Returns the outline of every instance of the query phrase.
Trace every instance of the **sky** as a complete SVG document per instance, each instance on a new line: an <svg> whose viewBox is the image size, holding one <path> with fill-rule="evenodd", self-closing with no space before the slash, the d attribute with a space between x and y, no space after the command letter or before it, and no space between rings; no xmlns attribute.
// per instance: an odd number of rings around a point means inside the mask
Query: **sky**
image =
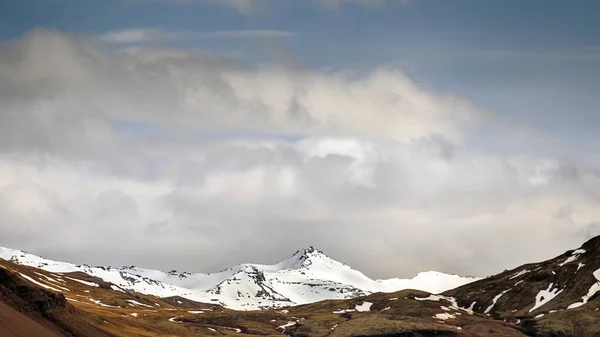
<svg viewBox="0 0 600 337"><path fill-rule="evenodd" d="M277 263L301 248L312 245L374 278L405 277L429 270L484 277L525 263L552 258L600 233L600 30L598 1L577 1L287 0L3 0L0 9L0 245L70 262L113 266L130 265L167 270L214 272L242 262Z"/></svg>

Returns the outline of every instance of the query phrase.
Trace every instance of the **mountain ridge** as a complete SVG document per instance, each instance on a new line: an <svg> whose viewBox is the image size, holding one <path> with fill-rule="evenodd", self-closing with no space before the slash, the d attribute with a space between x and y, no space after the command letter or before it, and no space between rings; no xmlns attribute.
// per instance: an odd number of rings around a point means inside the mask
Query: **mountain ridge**
<svg viewBox="0 0 600 337"><path fill-rule="evenodd" d="M345 299L368 295L377 292L392 292L409 288L436 293L476 280L477 278L446 274L432 271L419 273L412 279L394 279L374 280L345 264L332 259L313 246L298 250L285 260L272 265L244 263L213 273L206 274L175 271L166 272L132 266L122 267L78 265L48 259L18 250L0 247L0 257L15 263L34 267L53 272L82 272L114 284L120 288L160 297L177 296L199 302L218 304L232 309L243 310L264 309L303 304L329 299Z"/></svg>

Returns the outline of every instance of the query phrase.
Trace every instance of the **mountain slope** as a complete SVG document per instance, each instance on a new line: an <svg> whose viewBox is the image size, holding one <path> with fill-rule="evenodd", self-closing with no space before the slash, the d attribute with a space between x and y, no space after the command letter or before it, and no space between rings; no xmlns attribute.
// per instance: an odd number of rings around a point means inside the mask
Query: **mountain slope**
<svg viewBox="0 0 600 337"><path fill-rule="evenodd" d="M600 315L598 311L600 306L600 235L583 244L579 249L568 251L561 255L543 262L529 264L447 291L445 295L458 298L461 305L473 306L475 311L510 321L520 321L537 317L537 322L530 322L534 325L544 324L549 327L560 321L566 336L573 335L585 336L589 332L589 336L600 335L600 324L590 324L586 319L600 323ZM575 325L586 326L583 330L575 332Z"/></svg>
<svg viewBox="0 0 600 337"><path fill-rule="evenodd" d="M216 273L206 274L179 272L165 272L134 267L96 267L53 261L20 251L0 247L0 258L19 264L38 268L51 272L82 272L114 284L120 288L160 297L178 296L198 302L212 303L239 310L263 309L309 303L327 299L348 299L376 292L390 292L406 289L415 289L436 293L474 281L477 278L467 278L435 272L421 273L412 279L373 280L345 264L335 261L313 247L297 251L287 259L275 265L243 264Z"/></svg>

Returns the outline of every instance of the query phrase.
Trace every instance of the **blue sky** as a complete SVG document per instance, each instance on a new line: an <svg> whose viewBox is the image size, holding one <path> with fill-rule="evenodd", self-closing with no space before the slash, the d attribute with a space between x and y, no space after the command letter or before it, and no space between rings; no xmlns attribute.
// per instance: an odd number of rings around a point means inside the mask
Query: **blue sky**
<svg viewBox="0 0 600 337"><path fill-rule="evenodd" d="M156 268L213 271L241 262L275 262L297 248L312 245L376 277L407 276L428 269L482 275L563 252L600 231L600 94L600 1L372 0L0 0L0 216L1 244L64 260L94 264L134 264ZM224 254L210 259L197 259L217 250ZM534 233L536 241L519 233Z"/></svg>

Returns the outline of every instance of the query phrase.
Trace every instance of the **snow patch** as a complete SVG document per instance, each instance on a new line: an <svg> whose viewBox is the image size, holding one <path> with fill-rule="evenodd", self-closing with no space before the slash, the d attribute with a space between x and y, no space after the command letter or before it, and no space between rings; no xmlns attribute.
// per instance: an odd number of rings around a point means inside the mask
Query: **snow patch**
<svg viewBox="0 0 600 337"><path fill-rule="evenodd" d="M552 289L553 285L555 284L551 283L546 290L541 290L536 296L536 302L534 306L528 312L532 312L537 309L551 301L553 299L565 289L563 289L559 290L558 288L554 289Z"/></svg>
<svg viewBox="0 0 600 337"><path fill-rule="evenodd" d="M125 291L118 287L114 285L111 285L111 289L117 291L124 293L126 293Z"/></svg>
<svg viewBox="0 0 600 337"><path fill-rule="evenodd" d="M283 332L285 332L285 330L289 327L293 326L298 322L294 321L290 321L285 324L277 327L277 329L282 329Z"/></svg>
<svg viewBox="0 0 600 337"><path fill-rule="evenodd" d="M505 294L512 289L508 289L506 290L505 290L496 296L494 298L491 305L483 312L486 314L488 314L493 308L499 299Z"/></svg>
<svg viewBox="0 0 600 337"><path fill-rule="evenodd" d="M580 255L585 253L587 251L583 249L579 249L577 250L576 250L562 263L558 265L561 266L561 267L565 265L578 259Z"/></svg>
<svg viewBox="0 0 600 337"><path fill-rule="evenodd" d="M118 306L113 306L102 303L100 300L96 300L92 298L88 298L90 301L103 307L116 308L121 308Z"/></svg>
<svg viewBox="0 0 600 337"><path fill-rule="evenodd" d="M515 274L510 277L509 278L509 279L513 279L523 275L531 271L526 269L524 270L522 270Z"/></svg>
<svg viewBox="0 0 600 337"><path fill-rule="evenodd" d="M19 272L18 273L19 275L30 282L47 289L62 293L62 291L58 289L44 284L39 282L32 278L26 275Z"/></svg>
<svg viewBox="0 0 600 337"><path fill-rule="evenodd" d="M453 315L448 313L442 313L434 315L433 318L444 320L457 318Z"/></svg>
<svg viewBox="0 0 600 337"><path fill-rule="evenodd" d="M78 282L85 285L93 287L100 287L100 285L96 283L87 281L74 278L70 277L65 277L70 280Z"/></svg>
<svg viewBox="0 0 600 337"><path fill-rule="evenodd" d="M355 306L355 310L359 312L369 312L371 307L373 303L364 301L361 305L359 305Z"/></svg>
<svg viewBox="0 0 600 337"><path fill-rule="evenodd" d="M451 308L455 310L461 310L471 315L474 313L473 308L476 302L477 301L473 302L469 308L465 308L458 306L458 304L455 298L441 295L431 295L425 298L419 298L415 297L414 299L420 301L438 301L443 300L447 301L451 303Z"/></svg>
<svg viewBox="0 0 600 337"><path fill-rule="evenodd" d="M126 301L130 303L130 305L135 306L142 306L150 308L154 308L152 306L144 304L134 300L128 300Z"/></svg>
<svg viewBox="0 0 600 337"><path fill-rule="evenodd" d="M593 276L595 277L596 281L589 289L587 294L582 297L582 301L580 302L574 303L568 306L567 309L571 309L576 308L582 306L588 302L590 298L600 291L600 269L597 270L593 272Z"/></svg>

